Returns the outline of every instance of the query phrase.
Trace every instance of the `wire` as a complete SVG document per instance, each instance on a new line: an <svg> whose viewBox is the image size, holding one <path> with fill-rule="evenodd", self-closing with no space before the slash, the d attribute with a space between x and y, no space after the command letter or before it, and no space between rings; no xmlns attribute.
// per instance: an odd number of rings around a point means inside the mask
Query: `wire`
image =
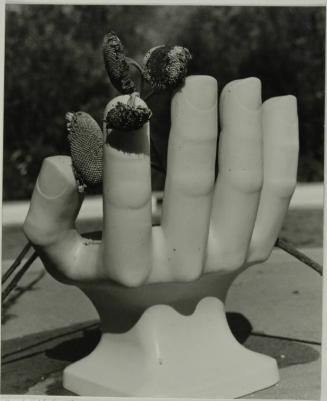
<svg viewBox="0 0 327 401"><path fill-rule="evenodd" d="M33 252L33 253L30 257L16 274L7 287L2 293L2 303L3 303L10 293L15 287L21 278L39 255L35 252Z"/></svg>
<svg viewBox="0 0 327 401"><path fill-rule="evenodd" d="M313 260L303 253L298 250L292 245L288 242L285 241L278 238L275 244L275 245L291 255L316 271L318 274L322 275L323 273L323 267L318 263Z"/></svg>
<svg viewBox="0 0 327 401"><path fill-rule="evenodd" d="M18 354L21 354L34 348L36 348L49 343L50 342L57 340L61 338L69 336L84 331L92 329L96 329L100 328L100 324L97 322L93 322L95 323L91 323L83 324L81 327L53 336L40 341L29 345L24 347L17 350L12 351L2 355L2 359L5 359ZM8 360L10 361L5 361L4 364L12 362L14 360ZM44 350L40 351L36 351L36 353L38 352L42 353ZM28 356L30 355L34 355L34 353L32 354L28 354Z"/></svg>
<svg viewBox="0 0 327 401"><path fill-rule="evenodd" d="M24 247L13 263L9 268L4 274L2 277L2 284L4 284L16 269L21 263L23 259L29 250L32 246L30 242L28 242Z"/></svg>
<svg viewBox="0 0 327 401"><path fill-rule="evenodd" d="M298 342L300 343L304 343L321 346L321 342L309 340L301 339L294 338L290 337L275 335L268 334L257 332L251 332L250 335L251 336L268 338L281 340Z"/></svg>

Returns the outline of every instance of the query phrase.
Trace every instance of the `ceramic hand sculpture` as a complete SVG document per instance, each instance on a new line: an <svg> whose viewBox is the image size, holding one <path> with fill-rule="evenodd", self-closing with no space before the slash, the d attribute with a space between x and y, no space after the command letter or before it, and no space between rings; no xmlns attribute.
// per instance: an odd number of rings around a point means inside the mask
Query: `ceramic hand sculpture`
<svg viewBox="0 0 327 401"><path fill-rule="evenodd" d="M228 327L224 310L226 294L234 278L246 268L269 257L280 229L296 184L298 149L298 128L296 99L292 96L270 98L261 104L261 82L256 78L236 80L226 85L220 97L220 131L218 157L219 173L215 181L215 168L217 133L217 81L209 76L190 76L173 97L171 107L171 126L161 226L151 227L151 196L149 144L149 122L133 132L108 131L103 146L103 236L99 241L85 239L75 230L75 221L84 198L77 190L70 158L63 155L45 159L37 181L24 227L26 235L37 250L47 270L58 280L78 286L92 301L100 316L103 334L100 343L90 355L67 368L64 373L64 386L77 394L92 395L228 398L241 396L271 385L279 381L275 359L247 350L234 339ZM129 95L125 95L119 99L125 102ZM112 107L112 103L107 106L106 113Z"/></svg>

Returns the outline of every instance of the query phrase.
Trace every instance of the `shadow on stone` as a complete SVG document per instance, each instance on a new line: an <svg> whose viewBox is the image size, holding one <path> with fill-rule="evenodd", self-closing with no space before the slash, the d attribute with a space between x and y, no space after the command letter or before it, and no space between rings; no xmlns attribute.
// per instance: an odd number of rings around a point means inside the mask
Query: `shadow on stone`
<svg viewBox="0 0 327 401"><path fill-rule="evenodd" d="M228 323L233 334L236 339L247 348L253 351L270 356L276 359L279 368L283 368L288 366L309 363L315 361L320 357L320 353L312 346L304 342L288 339L283 339L276 337L261 337L259 333L251 335L253 328L251 324L247 318L241 314L232 312L226 313Z"/></svg>
<svg viewBox="0 0 327 401"><path fill-rule="evenodd" d="M84 331L82 337L75 338L67 340L46 351L46 355L50 358L65 361L74 362L86 356L91 353L98 343L101 336L101 332L99 328L95 328L90 330Z"/></svg>
<svg viewBox="0 0 327 401"><path fill-rule="evenodd" d="M10 320L19 317L15 314L9 312L10 308L17 303L21 296L22 296L28 291L35 291L39 290L39 287L35 286L45 275L45 271L43 269L37 276L36 278L26 285L22 286L23 285L17 285L13 290L7 300L2 304L1 323L2 325L6 323Z"/></svg>
<svg viewBox="0 0 327 401"><path fill-rule="evenodd" d="M227 312L226 315L228 324L232 333L239 343L243 344L250 335L253 327L252 326L248 319L241 314L239 313L231 312Z"/></svg>
<svg viewBox="0 0 327 401"><path fill-rule="evenodd" d="M316 360L320 357L320 353L310 345L296 341L286 339L262 337L258 334L251 336L252 326L248 319L241 314L232 312L227 312L227 320L231 330L236 339L247 348L253 351L267 355L276 359L280 369L288 366L309 363ZM100 328L95 328L84 331L81 336L69 339L58 344L52 348L47 349L45 353L48 358L58 360L70 362L74 362L88 355L95 348L99 341L101 336L101 332Z"/></svg>
<svg viewBox="0 0 327 401"><path fill-rule="evenodd" d="M296 365L308 363L315 361L320 357L320 353L312 346L305 343L299 342L293 340L274 338L260 337L260 335L253 335L248 338L244 345L250 350L268 355L276 359L279 368L284 368L292 365Z"/></svg>
<svg viewBox="0 0 327 401"><path fill-rule="evenodd" d="M101 336L101 332L100 328L95 328L83 332L82 336L64 341L54 347L47 350L46 354L49 358L66 361L74 362L88 355L95 348L99 341ZM238 313L227 313L227 320L233 334L240 343L244 343L251 333L252 327L249 321L242 315Z"/></svg>

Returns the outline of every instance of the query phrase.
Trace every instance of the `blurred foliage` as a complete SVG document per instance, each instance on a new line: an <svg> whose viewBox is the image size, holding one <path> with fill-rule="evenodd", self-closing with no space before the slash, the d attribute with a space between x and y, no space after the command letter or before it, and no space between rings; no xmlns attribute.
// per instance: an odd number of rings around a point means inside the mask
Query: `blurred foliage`
<svg viewBox="0 0 327 401"><path fill-rule="evenodd" d="M325 9L321 7L244 7L166 6L91 6L54 5L6 5L4 140L4 200L29 198L42 161L48 155L68 153L64 117L66 112L81 110L88 112L100 122L105 104L118 93L110 86L103 64L101 47L103 35L110 30L116 31L127 49L128 55L140 61L149 48L163 43L183 45L189 48L193 56L190 73L213 75L218 80L220 89L230 80L250 76L257 76L263 81L263 98L288 94L297 95L300 121L300 148L299 181L323 180L324 57L325 45ZM165 166L170 114L170 95L166 94L152 98L149 104L155 114L152 120L152 134L157 152L155 155ZM161 188L164 177L154 174L154 188Z"/></svg>

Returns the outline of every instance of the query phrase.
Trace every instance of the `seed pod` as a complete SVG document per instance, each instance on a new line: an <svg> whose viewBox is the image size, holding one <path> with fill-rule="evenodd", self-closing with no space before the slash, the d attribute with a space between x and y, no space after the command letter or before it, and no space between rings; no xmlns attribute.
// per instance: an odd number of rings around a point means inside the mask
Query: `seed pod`
<svg viewBox="0 0 327 401"><path fill-rule="evenodd" d="M117 90L124 94L128 94L134 92L135 88L135 84L131 77L130 67L126 59L124 48L120 40L114 32L110 32L104 36L103 45L103 56L106 70L113 85Z"/></svg>
<svg viewBox="0 0 327 401"><path fill-rule="evenodd" d="M144 76L145 80L156 90L161 90L172 89L184 83L187 72L189 62L192 58L188 49L184 47L180 46L169 47L164 45L151 48L144 57L144 63L145 67Z"/></svg>
<svg viewBox="0 0 327 401"><path fill-rule="evenodd" d="M70 149L75 177L78 183L79 189L82 193L87 185L93 186L102 182L103 160L103 134L97 122L87 113L79 111L75 113L70 112L66 114L67 129L69 133L68 138L70 145Z"/></svg>
<svg viewBox="0 0 327 401"><path fill-rule="evenodd" d="M142 127L151 117L152 113L145 103L145 102L140 99L136 93L134 93L128 98L127 102L117 100L117 102L113 102L112 106L105 117L106 124L108 128L114 129L122 131L130 131L138 129Z"/></svg>

